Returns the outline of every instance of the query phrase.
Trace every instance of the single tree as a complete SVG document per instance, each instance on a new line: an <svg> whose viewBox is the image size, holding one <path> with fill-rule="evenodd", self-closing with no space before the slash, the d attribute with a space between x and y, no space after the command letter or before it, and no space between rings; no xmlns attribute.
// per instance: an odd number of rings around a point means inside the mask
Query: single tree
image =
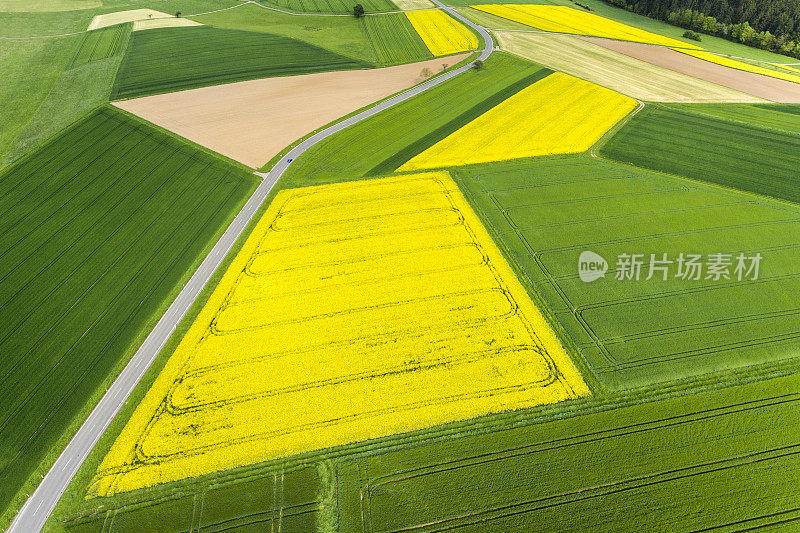
<svg viewBox="0 0 800 533"><path fill-rule="evenodd" d="M473 64L473 68L476 70L482 70L482 69L484 65L482 60L478 59Z"/></svg>
<svg viewBox="0 0 800 533"><path fill-rule="evenodd" d="M353 9L353 13L356 18L361 18L365 16L365 11L363 5L359 4L356 4Z"/></svg>
<svg viewBox="0 0 800 533"><path fill-rule="evenodd" d="M176 19L181 17L181 13L182 12L178 11L175 14Z"/></svg>
<svg viewBox="0 0 800 533"><path fill-rule="evenodd" d="M421 71L420 76L424 79L430 78L433 74L433 73L430 68L424 67Z"/></svg>

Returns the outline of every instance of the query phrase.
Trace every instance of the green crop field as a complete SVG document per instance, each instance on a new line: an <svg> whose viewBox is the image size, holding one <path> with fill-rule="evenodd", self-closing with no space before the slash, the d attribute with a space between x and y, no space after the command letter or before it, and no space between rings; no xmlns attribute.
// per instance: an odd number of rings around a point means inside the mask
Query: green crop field
<svg viewBox="0 0 800 533"><path fill-rule="evenodd" d="M325 15L313 15L303 16L299 24L297 16L270 9L265 9L253 4L247 4L235 9L219 11L205 15L192 17L192 20L219 28L268 33L300 40L344 56L378 65L379 61L369 38L366 34L364 21L353 17L333 17Z"/></svg>
<svg viewBox="0 0 800 533"><path fill-rule="evenodd" d="M527 78L531 81L543 68L506 54L496 53L486 61L484 69L480 71L471 70L410 100L400 104L321 142L298 159L286 173L287 183L305 185L357 176L374 175L376 166L381 165L386 168L399 166L401 157L411 157L406 150L410 144L420 148L426 144L442 138L467 122L475 112L484 111L493 105L495 96Z"/></svg>
<svg viewBox="0 0 800 533"><path fill-rule="evenodd" d="M223 352L206 354L196 382L143 401L161 375L168 379L190 328L208 305L223 275L258 272L234 259L286 189L394 175L409 160L557 69L577 57L557 38L544 50L566 63L543 66L499 50L475 68L324 139L293 161L89 453L47 519L44 531L64 533L289 531L326 533L360 531L800 531L800 187L800 104L648 104L585 153L449 167L448 199L463 194L585 380L585 394L552 403L520 403L492 394L490 408L465 415L325 441L294 414L293 402L333 426L353 416L368 421L373 412L339 411L336 402L278 401L306 444L301 448L269 421L253 429L287 444L277 451L240 457L233 447L215 472L190 455L167 473L157 455L207 439L210 446L239 446L254 437L246 432L217 444L203 436L228 429L232 412L267 421L254 394L278 395L364 377L358 369L312 368L320 377L264 371L275 355L294 354L267 341L252 355L247 344L219 339ZM0 412L0 531L5 527L260 181L251 170L114 107L108 101L254 79L405 64L434 58L407 18L391 0L359 0L369 16L352 17L354 3L332 0L159 0L156 5L140 0L0 0L0 38L0 70ZM355 210L322 201L298 232L297 265L306 266L305 250L336 223L334 268L318 282L325 290L303 286L287 300L331 332L338 327L330 317L348 298L367 306L386 291L385 306L405 297L416 266L436 272L453 267L419 253L398 254L430 236L427 224L380 247L381 285L374 284L356 249L394 221L375 213L406 216L429 197L426 192L374 199L359 182L350 189ZM380 324L366 321L357 338L382 366L395 350L404 367L387 373L425 377L427 353L442 352L437 366L451 366L449 340L427 341L425 336L377 337L372 333L408 319L395 312ZM246 390L231 411L178 428L165 422L137 447L122 442L155 410L220 407L214 388ZM204 25L133 32L130 24L83 32L96 14L146 8L187 16ZM582 9L675 39L685 31L596 0L518 0ZM792 61L787 58L704 35L702 47L755 60ZM457 340L490 354L515 332L501 328L485 338L469 330ZM222 305L279 314L284 308L254 292L252 298L228 295ZM407 398L415 379L385 388L369 375L364 394ZM254 360L253 371L239 380L224 379L236 350ZM490 28L526 28L465 6L462 11ZM534 111L518 118L545 131L558 119ZM95 490L100 467L119 470L104 491ZM291 228L292 210L282 210L267 232ZM299 212L315 202L312 190L291 193ZM513 345L518 368L524 369L536 355ZM486 248L484 257L504 279L514 277ZM153 459L153 477L134 480L141 462ZM458 220L482 231L469 209L458 209ZM426 218L454 212L431 202ZM337 340L318 349L331 359L340 347ZM452 403L473 399L452 385ZM174 403L181 391L204 405ZM446 309L470 318L471 304ZM270 243L256 242L260 262ZM434 60L435 72L454 57ZM364 405L366 395L342 395ZM291 250L274 257L284 266Z"/></svg>
<svg viewBox="0 0 800 533"><path fill-rule="evenodd" d="M269 0L263 4L274 6L297 13L320 13L343 14L352 14L354 9L355 3L344 0ZM400 9L394 3L389 0L366 0L358 2L364 7L366 13L375 13L396 11Z"/></svg>
<svg viewBox="0 0 800 533"><path fill-rule="evenodd" d="M371 41L377 55L384 66L420 61L434 57L429 50L404 13L395 13L364 18L365 30Z"/></svg>
<svg viewBox="0 0 800 533"><path fill-rule="evenodd" d="M800 207L761 197L580 155L534 159L465 167L456 173L475 206L535 296L539 298L602 384L613 389L635 387L739 367L783 360L797 356L797 306L793 295L800 291L800 263L796 261L800 243ZM709 263L713 254L727 254L731 262L726 279L716 279L706 264L698 279L677 277L679 255L702 255L701 263ZM605 277L588 284L578 278L578 257L587 249L604 257L610 268ZM621 254L638 255L641 266L639 279L615 279ZM739 253L749 257L762 254L758 280L735 274ZM651 255L662 261L664 253L673 263L650 274Z"/></svg>
<svg viewBox="0 0 800 533"><path fill-rule="evenodd" d="M800 202L800 175L796 172L800 162L800 134L792 134L694 113L691 106L670 105L655 105L646 107L603 147L601 153L609 158L656 170L672 173L795 202ZM790 113L783 120L796 121L796 116Z"/></svg>
<svg viewBox="0 0 800 533"><path fill-rule="evenodd" d="M70 65L71 69L88 63L112 57L124 51L131 33L132 24L122 24L120 25L100 29L85 33L82 40L75 53Z"/></svg>
<svg viewBox="0 0 800 533"><path fill-rule="evenodd" d="M0 234L0 320L5 324L0 339L0 448L0 509L4 509L77 418L81 418L100 385L123 363L154 324L168 302L257 184L250 173L193 147L115 109L108 107L98 110L0 175Z"/></svg>
<svg viewBox="0 0 800 533"><path fill-rule="evenodd" d="M166 28L134 32L128 49L115 82L112 98L120 99L252 79L347 69L371 68L366 62L355 60L303 42L272 34L223 29L202 26L183 28Z"/></svg>
<svg viewBox="0 0 800 533"><path fill-rule="evenodd" d="M697 531L720 528L724 531L749 531L751 527L796 527L800 519L800 406L800 379L796 376L589 414L517 429L391 452L362 456L341 462L337 469L340 531L650 531Z"/></svg>
<svg viewBox="0 0 800 533"><path fill-rule="evenodd" d="M680 108L695 113L742 124L764 128L792 134L800 135L800 105L790 104L685 104Z"/></svg>
<svg viewBox="0 0 800 533"><path fill-rule="evenodd" d="M285 471L235 480L226 484L210 486L201 491L180 494L157 502L149 501L105 510L99 513L95 510L87 509L87 515L74 518L62 523L63 530L69 533L89 533L101 531L116 533L141 531L142 524L158 524L170 531L315 531L321 504L318 498L321 492L317 469L308 467L297 470Z"/></svg>

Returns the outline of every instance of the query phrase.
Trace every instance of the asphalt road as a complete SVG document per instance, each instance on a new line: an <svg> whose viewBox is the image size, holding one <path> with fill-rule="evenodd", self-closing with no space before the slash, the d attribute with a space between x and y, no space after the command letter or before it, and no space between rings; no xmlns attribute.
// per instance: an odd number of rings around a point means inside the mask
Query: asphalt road
<svg viewBox="0 0 800 533"><path fill-rule="evenodd" d="M350 126L417 95L472 68L472 63L458 69L445 73L386 100L373 107L329 127L308 138L295 147L267 173L257 173L263 180L148 336L66 447L12 522L9 532L24 533L40 531L61 496L83 462L178 325L278 181L293 160L322 140ZM478 58L484 61L494 49L493 40L486 29L473 23L437 0L433 2L481 34L486 44Z"/></svg>

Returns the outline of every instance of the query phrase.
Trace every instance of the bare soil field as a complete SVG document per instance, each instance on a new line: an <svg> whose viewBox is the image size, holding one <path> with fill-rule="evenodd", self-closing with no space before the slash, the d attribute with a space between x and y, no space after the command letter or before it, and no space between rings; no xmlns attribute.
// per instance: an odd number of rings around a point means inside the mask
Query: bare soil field
<svg viewBox="0 0 800 533"><path fill-rule="evenodd" d="M731 68L686 55L666 47L590 37L584 37L585 40L649 63L759 97L768 100L781 103L800 103L800 84Z"/></svg>
<svg viewBox="0 0 800 533"><path fill-rule="evenodd" d="M435 73L441 70L442 58L428 61L379 69L333 72L247 81L133 99L114 103L117 107L128 111L197 143L254 168L262 166L289 144L306 134L362 107L423 81L422 72L426 68ZM455 64L466 58L468 54L447 57L449 64Z"/></svg>
<svg viewBox="0 0 800 533"><path fill-rule="evenodd" d="M656 102L684 102L688 103L761 102L765 101L748 94L648 63L598 45L575 36L505 31L496 33L502 49L534 62L606 87L638 99Z"/></svg>
<svg viewBox="0 0 800 533"><path fill-rule="evenodd" d="M172 15L151 9L136 9L116 12L95 16L88 26L87 31L93 30L118 24L143 20L150 20L171 18Z"/></svg>
<svg viewBox="0 0 800 533"><path fill-rule="evenodd" d="M189 19L183 18L169 17L167 18L155 18L151 19L134 21L133 26L133 31L138 31L152 29L172 27L199 26L203 24Z"/></svg>

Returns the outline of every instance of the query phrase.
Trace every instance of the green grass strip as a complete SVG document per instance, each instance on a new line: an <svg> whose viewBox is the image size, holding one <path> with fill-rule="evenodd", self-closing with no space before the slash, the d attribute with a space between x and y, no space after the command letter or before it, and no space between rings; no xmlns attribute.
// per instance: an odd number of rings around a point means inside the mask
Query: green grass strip
<svg viewBox="0 0 800 533"><path fill-rule="evenodd" d="M520 91L550 75L553 71L549 69L543 68L495 93L445 124L427 134L377 165L369 171L366 175L374 176L391 173L417 155L421 153L483 114Z"/></svg>
<svg viewBox="0 0 800 533"><path fill-rule="evenodd" d="M796 115L800 115L800 105L784 104L753 104L753 106L758 108L790 114Z"/></svg>

